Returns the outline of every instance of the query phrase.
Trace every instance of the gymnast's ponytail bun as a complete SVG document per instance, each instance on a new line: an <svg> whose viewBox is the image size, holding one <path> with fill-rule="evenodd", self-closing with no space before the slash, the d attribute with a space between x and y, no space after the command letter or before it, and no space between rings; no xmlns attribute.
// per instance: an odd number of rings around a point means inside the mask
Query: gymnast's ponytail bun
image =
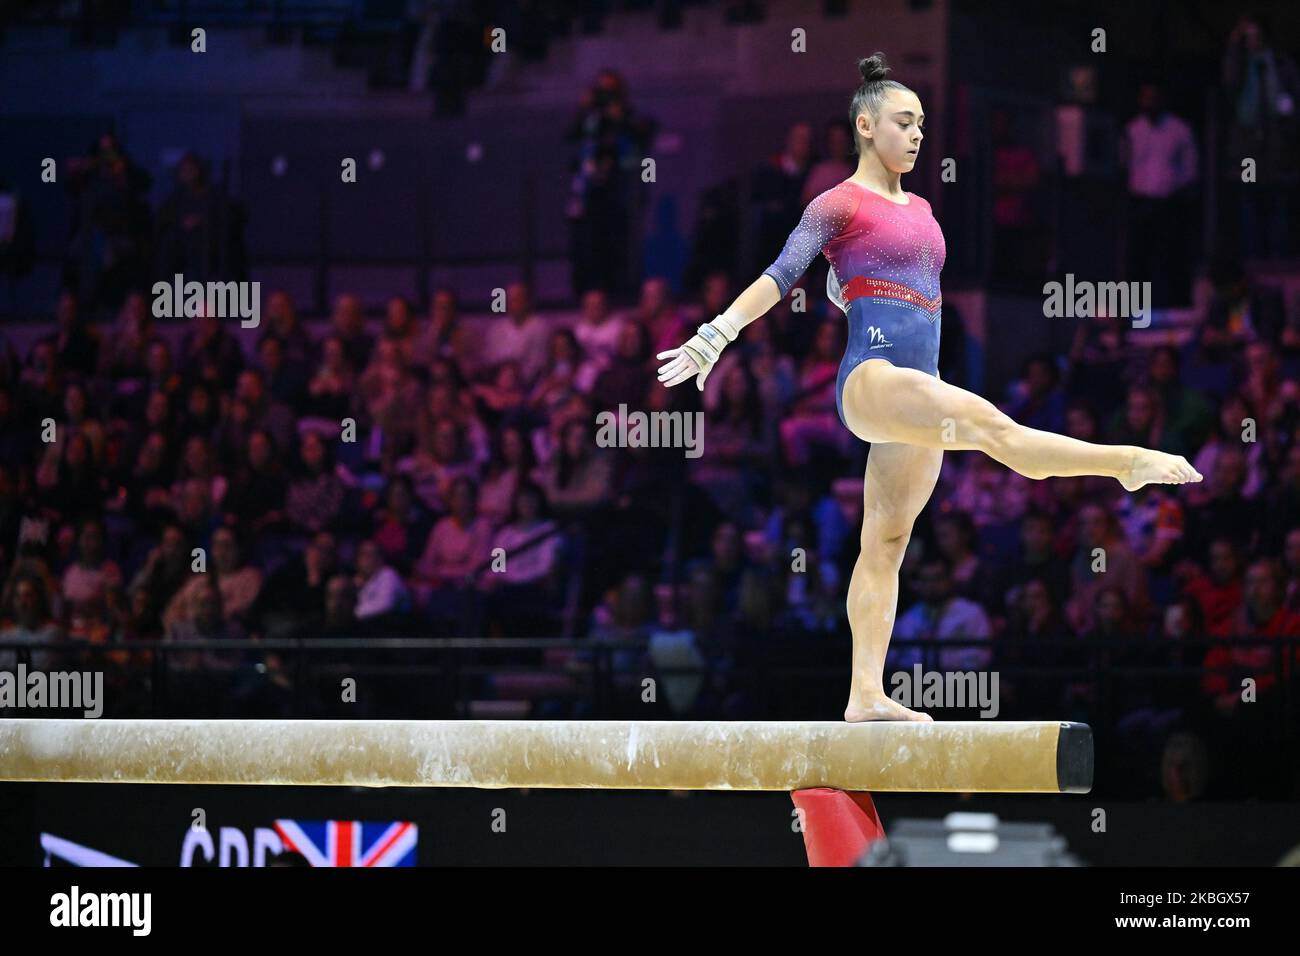
<svg viewBox="0 0 1300 956"><path fill-rule="evenodd" d="M871 56L859 60L858 66L863 82L868 83L876 82L884 79L891 68L887 65L884 54L878 51Z"/></svg>

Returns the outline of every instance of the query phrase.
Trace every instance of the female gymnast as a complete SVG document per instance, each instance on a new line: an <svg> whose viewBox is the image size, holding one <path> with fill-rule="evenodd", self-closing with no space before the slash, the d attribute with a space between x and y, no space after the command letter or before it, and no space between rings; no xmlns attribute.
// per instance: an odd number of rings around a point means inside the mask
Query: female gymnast
<svg viewBox="0 0 1300 956"><path fill-rule="evenodd" d="M918 96L899 82L886 79L885 57L878 53L859 62L862 79L849 107L859 165L853 176L812 199L776 261L724 311L679 348L659 353L659 381L669 388L694 377L700 390L724 347L789 291L819 252L830 262L827 295L848 316L848 343L835 383L840 420L856 437L871 444L866 467L861 548L849 585L847 607L853 640L852 675L845 720L932 720L889 698L884 687L884 666L898 599L898 574L914 523L935 487L944 450L979 450L1027 478L1091 475L1112 476L1131 492L1149 483L1195 483L1203 478L1183 457L1130 445L1095 444L1020 425L982 397L939 380L940 276L946 253L943 234L926 200L901 188L901 176L913 169L924 134L924 113Z"/></svg>

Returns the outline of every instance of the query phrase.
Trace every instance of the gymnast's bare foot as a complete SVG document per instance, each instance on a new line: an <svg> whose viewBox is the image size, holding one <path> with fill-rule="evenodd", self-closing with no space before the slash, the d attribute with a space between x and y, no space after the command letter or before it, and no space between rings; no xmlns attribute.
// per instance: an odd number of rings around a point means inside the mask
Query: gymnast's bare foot
<svg viewBox="0 0 1300 956"><path fill-rule="evenodd" d="M1135 448L1129 467L1125 473L1117 477L1125 489L1132 492L1149 483L1167 483L1180 484L1190 482L1200 482L1203 477L1184 457L1143 448Z"/></svg>
<svg viewBox="0 0 1300 956"><path fill-rule="evenodd" d="M848 722L859 722L881 720L925 722L934 722L930 715L911 710L881 692L868 693L861 702L850 703L846 708L843 719Z"/></svg>

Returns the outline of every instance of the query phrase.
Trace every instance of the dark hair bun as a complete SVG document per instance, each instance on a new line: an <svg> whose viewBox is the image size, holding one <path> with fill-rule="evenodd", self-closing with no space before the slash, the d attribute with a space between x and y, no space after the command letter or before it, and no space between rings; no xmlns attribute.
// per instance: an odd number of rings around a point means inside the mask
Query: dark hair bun
<svg viewBox="0 0 1300 956"><path fill-rule="evenodd" d="M858 67L864 83L882 81L891 68L887 66L884 54L878 51L869 57L859 60Z"/></svg>

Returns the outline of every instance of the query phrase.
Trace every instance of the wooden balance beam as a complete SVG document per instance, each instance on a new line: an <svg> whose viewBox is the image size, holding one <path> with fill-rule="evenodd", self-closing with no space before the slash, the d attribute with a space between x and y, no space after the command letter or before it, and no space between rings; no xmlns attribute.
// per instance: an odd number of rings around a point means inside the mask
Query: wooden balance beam
<svg viewBox="0 0 1300 956"><path fill-rule="evenodd" d="M1088 792L1093 780L1092 732L1086 724L1046 721L865 722L421 720L158 720L0 719L0 781L59 782L510 788L573 788L790 791L821 787L852 791L974 792Z"/></svg>

